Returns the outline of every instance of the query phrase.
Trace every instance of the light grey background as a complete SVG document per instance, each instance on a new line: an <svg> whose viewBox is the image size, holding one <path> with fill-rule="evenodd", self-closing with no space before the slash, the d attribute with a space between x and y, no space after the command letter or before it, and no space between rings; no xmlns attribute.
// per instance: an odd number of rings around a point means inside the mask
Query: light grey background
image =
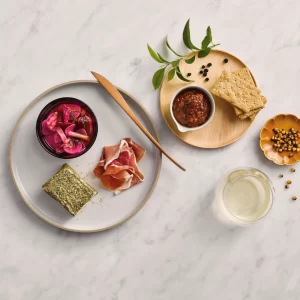
<svg viewBox="0 0 300 300"><path fill-rule="evenodd" d="M300 240L299 236L300 218L300 202L291 202L290 197L294 194L300 198L299 172L289 175L288 168L277 167L263 157L258 146L259 130L267 119L279 113L298 113L300 109L300 67L299 52L300 40L299 1L205 1L110 1L96 0L82 1L50 0L46 1L20 0L6 1L0 0L0 97L1 152L0 267L0 299L10 300L69 299L109 299L154 300L177 299L268 300L281 299L298 300L300 291ZM117 85L134 95L148 110L158 127L163 146L188 169L185 174L164 158L160 180L151 199L139 214L121 227L100 234L76 234L62 231L52 227L34 215L21 200L11 179L8 166L9 139L18 116L37 95L52 86L62 82L78 79L92 79L90 69L104 74ZM269 102L244 138L231 146L217 150L202 150L187 146L175 137L166 126L159 111L159 95L151 87L152 75L158 66L147 53L146 42L158 50L162 49L163 38L167 33L174 48L180 49L182 28L190 16L191 20L192 40L200 45L207 26L211 24L214 41L222 44L220 48L233 53L244 61L251 69ZM250 228L229 230L215 220L209 210L217 178L230 169L240 166L258 167L272 178L277 192L275 204L271 213L265 221ZM294 181L290 190L285 192L283 180L277 179L280 172Z"/></svg>

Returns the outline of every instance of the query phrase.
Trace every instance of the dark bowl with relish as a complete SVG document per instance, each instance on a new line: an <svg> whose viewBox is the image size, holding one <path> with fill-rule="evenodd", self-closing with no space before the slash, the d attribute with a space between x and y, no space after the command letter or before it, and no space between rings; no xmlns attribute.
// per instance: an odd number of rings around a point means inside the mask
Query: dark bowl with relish
<svg viewBox="0 0 300 300"><path fill-rule="evenodd" d="M80 100L75 98L68 97L64 97L52 101L43 108L38 117L36 124L36 132L38 140L43 148L50 154L56 157L64 159L69 159L79 157L88 151L93 145L97 137L98 129L97 119L90 107Z"/></svg>

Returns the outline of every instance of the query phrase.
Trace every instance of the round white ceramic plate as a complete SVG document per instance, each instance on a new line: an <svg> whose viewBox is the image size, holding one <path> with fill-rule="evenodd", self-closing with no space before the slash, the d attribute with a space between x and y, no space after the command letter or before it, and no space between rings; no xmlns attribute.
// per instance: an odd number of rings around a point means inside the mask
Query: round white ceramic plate
<svg viewBox="0 0 300 300"><path fill-rule="evenodd" d="M11 172L17 188L22 198L32 211L44 220L53 225L66 230L84 232L102 231L116 226L126 221L139 211L147 201L154 189L159 176L161 164L161 154L117 104L96 81L73 81L56 86L48 90L36 98L25 110L18 121L11 139L10 158ZM80 157L68 160L53 157L42 148L37 139L35 129L37 117L44 106L51 101L61 97L72 97L77 98L89 105L96 115L98 123L98 135L96 141L90 150ZM93 170L99 160L103 146L117 144L124 137L130 137L146 149L146 154L138 165L145 176L145 181L121 193L117 196L102 187L99 180L93 174ZM97 195L85 206L79 214L73 217L56 201L45 193L42 189L42 185L54 175L63 163L68 163L86 181L98 191ZM150 117L143 107L127 93L119 89L134 112L154 137L158 139L157 133Z"/></svg>

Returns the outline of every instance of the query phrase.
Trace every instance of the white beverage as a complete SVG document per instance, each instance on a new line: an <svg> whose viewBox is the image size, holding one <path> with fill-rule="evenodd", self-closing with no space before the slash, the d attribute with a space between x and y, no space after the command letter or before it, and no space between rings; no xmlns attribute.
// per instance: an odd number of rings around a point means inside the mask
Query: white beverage
<svg viewBox="0 0 300 300"><path fill-rule="evenodd" d="M271 182L267 176L257 169L247 168L243 169L235 170L225 176L219 183L216 191L215 212L217 212L218 217L229 222L241 225L250 224L264 217L269 211L272 205L273 199L273 194L274 190Z"/></svg>

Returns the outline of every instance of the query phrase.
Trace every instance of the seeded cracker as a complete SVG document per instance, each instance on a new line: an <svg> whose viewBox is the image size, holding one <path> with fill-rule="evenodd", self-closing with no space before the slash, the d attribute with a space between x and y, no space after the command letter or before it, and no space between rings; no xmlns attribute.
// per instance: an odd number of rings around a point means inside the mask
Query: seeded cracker
<svg viewBox="0 0 300 300"><path fill-rule="evenodd" d="M252 120L255 118L262 108L258 108L260 109L256 109L251 111L247 113L243 112L242 114L238 116L241 120L243 120L247 118L250 118ZM266 98L262 96L262 100L264 104L268 101L267 100Z"/></svg>
<svg viewBox="0 0 300 300"><path fill-rule="evenodd" d="M93 189L90 185L80 178L78 174L67 164L64 164L58 172L46 183L42 187L46 193L47 193L65 207L66 210L73 215L76 215L88 202L93 196L97 194L97 191Z"/></svg>
<svg viewBox="0 0 300 300"><path fill-rule="evenodd" d="M215 95L222 98L245 112L249 112L255 109L262 108L264 104L261 98L260 90L251 84L242 80L234 75L230 75L227 71L223 71L218 81L211 91Z"/></svg>
<svg viewBox="0 0 300 300"><path fill-rule="evenodd" d="M231 73L231 74L236 76L245 81L255 86L255 84L248 68L244 68L239 70L238 70ZM238 108L236 107L234 107L235 112L237 116L244 114L244 112Z"/></svg>
<svg viewBox="0 0 300 300"><path fill-rule="evenodd" d="M245 68L241 69L231 73L231 75L234 75L247 82L248 82L254 86L255 86L255 84L251 74L248 68ZM252 121L253 120L261 109L257 109L252 111L248 113L243 112L243 111L236 107L234 107L234 110L237 116L239 116L240 119L245 119L249 117ZM267 102L267 99L263 96L261 96L264 104Z"/></svg>

